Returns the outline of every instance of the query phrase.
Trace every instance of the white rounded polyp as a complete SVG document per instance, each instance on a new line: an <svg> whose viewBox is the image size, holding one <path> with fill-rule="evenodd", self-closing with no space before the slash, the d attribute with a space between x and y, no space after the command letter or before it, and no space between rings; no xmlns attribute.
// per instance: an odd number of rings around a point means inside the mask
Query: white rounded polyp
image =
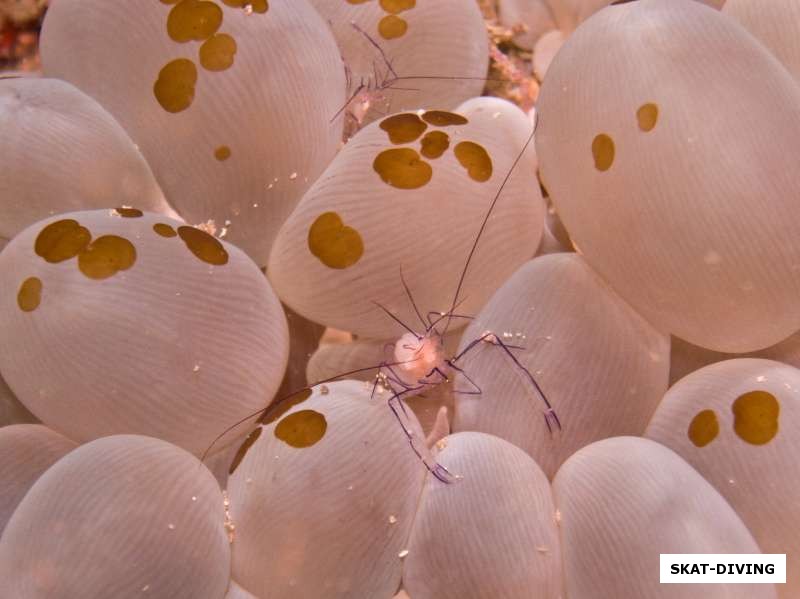
<svg viewBox="0 0 800 599"><path fill-rule="evenodd" d="M76 210L135 205L141 209L176 217L175 213L168 205L145 160L122 127L94 100L66 82L55 79L25 77L0 81L0 153L3 157L4 172L0 182L0 238L10 239L30 224L54 214Z"/></svg>
<svg viewBox="0 0 800 599"><path fill-rule="evenodd" d="M224 17L218 33L231 36L237 45L232 66L222 71L209 71L197 60L201 41L175 42L168 34L167 21L175 3L110 3L99 0L61 0L47 11L41 41L44 73L69 81L93 97L120 122L142 151L170 202L191 225L213 220L220 231L225 226L228 239L246 251L260 265L265 265L275 233L303 194L337 152L342 136L342 120L331 120L345 101L345 73L336 43L325 22L307 1L270 2L266 14L219 4ZM167 112L157 101L153 90L162 68L175 59L192 60L197 73L191 105L180 112ZM217 150L227 147L229 158L218 159Z"/></svg>
<svg viewBox="0 0 800 599"><path fill-rule="evenodd" d="M314 444L297 449L277 436L276 429L284 419L264 426L260 435L227 482L236 529L233 553L232 575L245 588L262 599L293 597L301 599L368 597L390 599L400 584L402 561L398 555L406 546L427 470L411 449L401 426L388 407L385 394L370 400L371 386L363 382L341 381L315 387L312 396L287 412L288 417L305 410L321 413L327 423L323 436ZM410 412L414 434L421 434Z"/></svg>
<svg viewBox="0 0 800 599"><path fill-rule="evenodd" d="M530 135L532 126L523 112L508 103L489 98L467 102L461 114L470 121L464 125L427 126L426 134L436 130L449 136L449 148L438 158L420 160L430 165L431 180L417 188L407 189L386 184L373 165L378 155L389 150L420 150L420 138L403 145L393 143L377 121L362 130L347 144L305 196L278 233L270 260L269 277L284 303L311 320L374 339L398 338L398 324L375 304L379 303L404 322L414 327L420 323L402 286L401 271L423 316L429 311L447 312L451 307L461 273L487 210ZM535 177L535 155L532 142L512 173L500 197L471 262L460 295L459 313L474 313L518 266L535 254L542 234L544 206ZM354 261L342 267L330 266L312 253L309 243L311 227L329 212L335 212L348 235L360 237L364 251L353 255ZM490 178L480 181L471 177L455 156L454 148L461 142L472 142L484 148L493 164ZM464 321L453 321L454 329Z"/></svg>
<svg viewBox="0 0 800 599"><path fill-rule="evenodd" d="M800 87L768 51L729 17L691 0L642 0L605 8L574 32L553 61L539 97L537 147L544 182L570 235L593 269L653 325L703 347L730 352L753 351L776 343L800 328L800 268L799 212L794 199L800 195L800 180L794 174L794 158L800 151ZM758 86L741 76L742 72L760 73Z"/></svg>
<svg viewBox="0 0 800 599"><path fill-rule="evenodd" d="M502 286L462 335L461 350L489 330L507 345L523 348L510 350L537 380L561 422L562 430L549 431L543 418L545 406L537 391L501 347L484 342L471 350L457 363L482 391L478 394L456 394L455 432L474 430L494 434L522 448L534 458L548 476L552 477L560 464L582 446L605 437L624 434L641 435L667 387L669 363L669 340L651 327L620 298L590 269L581 256L573 253L560 253L539 257L525 264ZM462 375L456 377L455 390L474 391L473 385Z"/></svg>
<svg viewBox="0 0 800 599"><path fill-rule="evenodd" d="M762 42L789 71L800 82L800 38L797 34L796 24L800 18L800 4L792 0L726 0L723 9L723 13L733 18L742 24L747 30Z"/></svg>
<svg viewBox="0 0 800 599"><path fill-rule="evenodd" d="M77 447L76 443L51 430L44 426L35 424L20 424L0 427L0 480L4 481L0 489L0 534L16 508L29 489L48 468L67 453Z"/></svg>
<svg viewBox="0 0 800 599"><path fill-rule="evenodd" d="M506 599L555 599L561 596L561 553L550 482L534 461L522 451L501 439L480 433L459 433L444 439L437 460L452 472L464 477L449 486L430 475L426 481L408 547L403 576L403 586L414 599L462 599L466 597L502 597Z"/></svg>
<svg viewBox="0 0 800 599"><path fill-rule="evenodd" d="M224 526L222 495L212 475L193 456L165 442L151 438L125 435L105 438L77 448L49 469L32 487L8 523L0 543L0 573L4 595L20 599L99 599L103 598L138 599L146 595L176 599L218 599L224 596L230 577L230 549Z"/></svg>
<svg viewBox="0 0 800 599"><path fill-rule="evenodd" d="M351 97L360 88L371 97L371 109L366 115L368 122L389 112L420 108L452 109L468 98L479 95L485 84L489 61L489 50L484 21L475 0L417 0L411 8L395 15L408 23L405 34L388 40L382 37L378 29L380 21L389 16L378 1L357 3L340 0L309 0L331 27L349 75L347 96Z"/></svg>
<svg viewBox="0 0 800 599"><path fill-rule="evenodd" d="M760 553L759 547L735 512L715 489L674 452L652 441L631 437L617 437L595 443L582 449L565 462L553 481L555 503L559 514L566 594L572 599L589 599L597 597L668 599L775 599L775 586L766 584L696 584L676 585L659 583L659 553Z"/></svg>
<svg viewBox="0 0 800 599"><path fill-rule="evenodd" d="M787 555L787 584L778 586L779 596L786 599L797 597L800 592L800 539L797 534L800 523L800 481L795 475L800 447L800 409L797 398L800 387L800 370L788 365L761 359L732 359L702 368L682 379L668 391L648 427L645 435L677 452L725 497L751 532L765 553L781 553ZM734 404L739 398L753 391L765 392L773 396L779 411L771 423L768 410L734 414ZM700 447L691 437L690 426L699 413L713 411L718 430L713 438L705 437ZM775 436L758 445L745 441L749 431L772 425L776 427ZM744 437L737 433L737 424Z"/></svg>
<svg viewBox="0 0 800 599"><path fill-rule="evenodd" d="M154 225L206 235L163 216L148 213L128 219L111 210L68 213L35 224L18 235L0 254L0 287L10 291L0 296L0 338L15 341L0 345L0 372L19 400L48 426L79 442L111 434L134 433L163 438L199 456L226 427L263 407L277 390L286 364L288 336L281 305L258 267L241 251L229 244L218 242L228 258L225 264L210 264L194 254L180 236L164 237L154 231ZM94 240L113 234L131 244L136 256L132 266L101 280L89 278L79 269L78 258L49 263L35 252L35 241L47 225L69 219L87 229ZM29 312L20 308L17 291L33 276L41 282L40 304ZM232 440L247 430L246 423L225 439ZM211 248L217 242L209 236L204 237ZM224 448L225 440L214 448Z"/></svg>

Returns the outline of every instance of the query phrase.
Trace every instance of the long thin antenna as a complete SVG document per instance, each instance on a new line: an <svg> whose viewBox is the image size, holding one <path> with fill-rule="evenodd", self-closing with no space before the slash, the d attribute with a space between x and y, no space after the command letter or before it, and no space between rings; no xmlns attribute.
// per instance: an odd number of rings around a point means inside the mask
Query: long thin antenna
<svg viewBox="0 0 800 599"><path fill-rule="evenodd" d="M400 267L400 278L406 294L423 327L428 328L420 312L412 295L409 287L404 277L403 273L402 264Z"/></svg>
<svg viewBox="0 0 800 599"><path fill-rule="evenodd" d="M318 385L335 381L343 377L362 372L378 369L384 366L392 366L404 364L415 360L409 360L400 362L386 363L358 369L342 373L326 379L318 381L312 384L294 391L286 395L271 403L266 407L247 415L225 429L224 431L214 438L209 446L203 453L201 457L201 462L204 461L210 451L219 440L232 430L241 424L260 414L265 415L287 400L306 390L309 390Z"/></svg>
<svg viewBox="0 0 800 599"><path fill-rule="evenodd" d="M458 283L451 308L442 335L446 334L452 319L452 315L456 307L469 265L490 217L504 189L512 174L534 137L538 123L538 113L535 113L535 119L533 129L529 137L504 178L486 213L474 242L469 253Z"/></svg>

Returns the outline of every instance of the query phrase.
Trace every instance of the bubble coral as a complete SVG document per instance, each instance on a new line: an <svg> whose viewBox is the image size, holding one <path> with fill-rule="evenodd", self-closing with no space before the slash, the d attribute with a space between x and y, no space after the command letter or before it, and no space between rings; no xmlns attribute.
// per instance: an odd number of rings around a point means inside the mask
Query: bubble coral
<svg viewBox="0 0 800 599"><path fill-rule="evenodd" d="M70 599L77 597L101 597L132 598L148 594L176 599L217 599L223 596L230 579L230 546L223 527L223 508L220 490L211 474L190 454L164 441L133 435L107 437L79 447L62 458L33 485L9 521L0 543L0 572L4 593L11 597Z"/></svg>
<svg viewBox="0 0 800 599"><path fill-rule="evenodd" d="M796 24L800 18L800 6L791 0L726 0L723 12L739 22L751 33L762 42L789 71L796 79L800 79L800 38L797 34Z"/></svg>
<svg viewBox="0 0 800 599"><path fill-rule="evenodd" d="M471 0L312 0L310 1L331 26L348 71L347 96L353 100L348 110L359 120L372 121L386 112L413 110L423 107L453 109L468 98L479 95L484 86L488 65L488 43L483 20L475 2Z"/></svg>
<svg viewBox="0 0 800 599"><path fill-rule="evenodd" d="M41 420L74 440L85 441L114 433L140 433L165 439L199 455L223 428L265 404L279 386L288 350L286 323L279 303L258 267L238 249L203 232L163 216L129 209L69 213L46 219L24 230L0 253L0 287L13 291L0 297L0 337L16 341L0 347L0 370L17 397ZM232 431L230 439L245 431Z"/></svg>
<svg viewBox="0 0 800 599"><path fill-rule="evenodd" d="M218 228L227 227L227 238L245 250L260 266L265 264L277 228L334 155L342 138L342 120L330 121L345 100L345 74L336 44L324 21L305 0L250 4L226 1L223 6L206 0L112 4L99 0L63 0L51 6L44 23L41 42L44 74L65 79L90 95L114 115L139 146L171 204L192 224L213 220Z"/></svg>
<svg viewBox="0 0 800 599"><path fill-rule="evenodd" d="M370 385L354 381L338 381L314 390L313 394L262 427L262 431L230 478L228 489L237 529L233 552L232 575L245 588L264 599L287 596L316 597L391 597L399 585L403 561L397 556L403 549L412 525L426 471L408 445L399 424L383 401L370 401ZM326 423L322 433L312 444L299 446L295 437L305 432L303 417L310 412Z"/></svg>
<svg viewBox="0 0 800 599"><path fill-rule="evenodd" d="M523 48L534 50L533 55L533 67L538 79L543 80L551 62L565 41L575 30L578 26L598 11L615 2L611 0L499 0L499 22L510 28L518 30L513 40ZM696 0L720 9L726 0Z"/></svg>
<svg viewBox="0 0 800 599"><path fill-rule="evenodd" d="M463 112L430 111L399 113L367 126L344 147L282 227L275 243L268 273L281 299L299 313L314 321L376 339L395 338L397 324L375 305L377 301L404 322L419 322L403 289L400 269L421 310L447 311L481 220L530 134L531 126L525 114L509 103L493 99L482 99L466 104ZM541 238L544 208L533 170L535 159L531 145L510 177L471 264L463 286L464 304L458 308L468 313L478 308L516 267L534 254ZM389 226L402 228L402 236L388 233Z"/></svg>
<svg viewBox="0 0 800 599"><path fill-rule="evenodd" d="M566 461L553 481L554 499L560 516L566 593L571 597L591 597L601 588L605 597L695 598L700 588L704 597L715 599L768 599L776 597L774 586L757 584L670 585L658 584L659 553L761 553L751 534L730 506L705 479L672 451L652 441L633 437L617 437L595 443L580 450Z"/></svg>
<svg viewBox="0 0 800 599"><path fill-rule="evenodd" d="M513 353L536 378L564 426L562 431L551 435L543 420L536 389L516 370L508 356L488 345L467 355L462 366L481 391L481 395L457 395L453 430L458 431L483 431L506 439L529 453L549 477L553 476L561 463L581 447L599 439L622 434L641 435L667 387L669 363L669 342L666 336L652 328L592 271L581 256L573 253L558 253L537 258L521 267L498 291L470 324L462 336L462 347L486 330L492 331L510 345L522 347ZM464 389L467 382L457 375L455 386Z"/></svg>
<svg viewBox="0 0 800 599"><path fill-rule="evenodd" d="M432 477L427 478L409 542L409 554L406 559L403 580L404 586L415 599L453 599L482 595L487 592L502 597L529 597L533 588L538 597L556 597L562 594L561 581L559 532L553 516L555 509L549 481L534 461L518 448L493 436L480 433L458 433L447 438L437 458L450 470L462 474L463 480L448 487Z"/></svg>
<svg viewBox="0 0 800 599"><path fill-rule="evenodd" d="M34 78L12 78L0 81L0 153L3 157L3 175L0 179L0 245L5 243L30 224L54 214L85 209L108 208L110 202L120 206L135 205L143 209L173 217L177 216L167 203L147 164L137 148L119 124L97 102L68 83L56 79Z"/></svg>
<svg viewBox="0 0 800 599"><path fill-rule="evenodd" d="M792 108L800 102L800 87L766 49L727 16L691 0L641 0L605 8L576 31L560 51L542 88L537 109L540 122L536 143L543 178L561 218L589 265L655 327L709 349L731 352L751 351L775 344L800 328L800 310L795 299L800 289L800 272L792 266L800 259L796 233L800 220L793 198L800 192L800 179L794 176L793 156L800 150L800 115ZM742 72L758 72L760 85L754 86L741 76Z"/></svg>
<svg viewBox="0 0 800 599"><path fill-rule="evenodd" d="M798 503L800 481L794 476L800 445L798 430L800 426L800 410L797 403L797 393L800 386L800 369L774 361L759 359L732 359L701 368L677 382L664 397L647 429L645 436L672 449L690 464L723 495L750 530L764 552L786 554L787 585L778 585L778 596L786 599L797 596L800 586L800 541L796 533L800 522Z"/></svg>
<svg viewBox="0 0 800 599"><path fill-rule="evenodd" d="M3 482L0 492L0 536L11 516L31 486L45 471L62 457L77 447L76 443L51 430L44 426L36 424L20 424L0 427L0 478Z"/></svg>

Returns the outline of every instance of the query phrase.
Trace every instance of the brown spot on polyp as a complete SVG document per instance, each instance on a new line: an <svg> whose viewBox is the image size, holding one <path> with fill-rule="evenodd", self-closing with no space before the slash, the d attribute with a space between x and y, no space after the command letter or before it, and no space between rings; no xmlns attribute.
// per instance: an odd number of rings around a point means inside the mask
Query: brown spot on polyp
<svg viewBox="0 0 800 599"><path fill-rule="evenodd" d="M438 110L426 111L422 116L422 119L432 125L440 127L449 126L456 126L468 124L468 119L458 114L451 112Z"/></svg>
<svg viewBox="0 0 800 599"><path fill-rule="evenodd" d="M91 242L91 235L89 230L82 226L76 221L72 219L64 219L49 224L38 234L34 245L35 253L50 263L58 263L75 257Z"/></svg>
<svg viewBox="0 0 800 599"><path fill-rule="evenodd" d="M26 312L30 312L34 310L40 305L41 299L42 284L41 280L35 277L30 277L23 282L19 289L17 297L18 305L20 309Z"/></svg>
<svg viewBox="0 0 800 599"><path fill-rule="evenodd" d="M389 40L398 38L402 36L406 33L408 26L405 20L395 15L388 15L381 19L378 25L378 31L383 38Z"/></svg>
<svg viewBox="0 0 800 599"><path fill-rule="evenodd" d="M177 229L178 234L184 242L188 249L198 258L204 262L214 265L223 265L227 263L229 258L228 254L221 242L217 239L204 231L188 226L182 226Z"/></svg>
<svg viewBox="0 0 800 599"><path fill-rule="evenodd" d="M695 446L700 447L704 447L713 441L717 436L719 432L719 425L716 414L713 410L703 410L696 415L692 420L688 429L688 437Z"/></svg>
<svg viewBox="0 0 800 599"><path fill-rule="evenodd" d="M592 154L594 159L595 167L601 171L607 171L613 164L615 153L615 146L611 137L606 134L599 134L594 139L592 143Z"/></svg>
<svg viewBox="0 0 800 599"><path fill-rule="evenodd" d="M99 280L105 279L114 276L117 272L129 269L136 262L136 251L132 243L126 239L115 235L106 235L93 240L78 256L78 266L80 271L89 278Z"/></svg>
<svg viewBox="0 0 800 599"><path fill-rule="evenodd" d="M449 148L449 138L447 134L441 131L431 131L426 134L421 141L421 154L425 157L431 159L439 158Z"/></svg>
<svg viewBox="0 0 800 599"><path fill-rule="evenodd" d="M397 148L383 151L376 157L373 163L373 168L385 183L400 189L416 189L427 184L432 179L432 168L428 163L421 159L420 155L414 150L409 148Z"/></svg>
<svg viewBox="0 0 800 599"><path fill-rule="evenodd" d="M182 0L172 8L167 19L167 31L170 38L177 42L183 43L191 41L202 41L208 39L218 30L222 23L223 17L222 9L214 3L206 0Z"/></svg>
<svg viewBox="0 0 800 599"><path fill-rule="evenodd" d="M199 51L200 63L204 68L210 71L222 71L230 68L233 64L237 48L236 42L232 36L224 33L214 35L202 44Z"/></svg>
<svg viewBox="0 0 800 599"><path fill-rule="evenodd" d="M327 429L327 422L324 415L313 410L302 410L284 417L277 425L274 430L275 436L289 445L296 448L305 448L313 445L323 438Z"/></svg>
<svg viewBox="0 0 800 599"><path fill-rule="evenodd" d="M359 233L353 228L344 224L340 216L334 212L327 212L320 215L310 227L308 235L308 245L310 252L328 267L336 269L344 269L357 263L364 251L363 241Z"/></svg>
<svg viewBox="0 0 800 599"><path fill-rule="evenodd" d="M170 62L162 68L154 85L154 95L159 103L167 112L174 113L180 112L188 108L194 99L195 87L197 80L197 69L191 60L180 58Z"/></svg>
<svg viewBox="0 0 800 599"><path fill-rule="evenodd" d="M215 158L219 161L224 161L231 157L231 152L230 148L226 145L222 145L215 149L214 154Z"/></svg>
<svg viewBox="0 0 800 599"><path fill-rule="evenodd" d="M657 123L659 111L657 105L653 103L647 103L639 108L637 111L637 120L640 130L647 132L653 130Z"/></svg>
<svg viewBox="0 0 800 599"><path fill-rule="evenodd" d="M478 144L470 141L465 141L457 144L453 150L460 164L467 169L469 176L474 180L480 182L488 181L491 177L493 169L492 162L486 150Z"/></svg>
<svg viewBox="0 0 800 599"><path fill-rule="evenodd" d="M745 442L755 445L763 445L770 442L778 433L779 427L780 404L774 395L765 391L758 390L746 393L737 398L732 405L732 409L734 416L734 431Z"/></svg>
<svg viewBox="0 0 800 599"><path fill-rule="evenodd" d="M167 224L158 223L153 225L153 230L159 235L166 238L169 238L177 236L177 234L173 227Z"/></svg>
<svg viewBox="0 0 800 599"><path fill-rule="evenodd" d="M388 13L393 14L397 14L404 11L412 9L416 6L416 0L380 0L380 6Z"/></svg>
<svg viewBox="0 0 800 599"><path fill-rule="evenodd" d="M143 216L143 212L139 209L126 207L120 207L115 209L116 214L122 217L127 218L135 218Z"/></svg>
<svg viewBox="0 0 800 599"><path fill-rule="evenodd" d="M382 130L386 131L391 142L395 144L400 144L412 142L419 138L426 129L428 125L416 114L412 113L404 113L391 116L382 120L379 125Z"/></svg>

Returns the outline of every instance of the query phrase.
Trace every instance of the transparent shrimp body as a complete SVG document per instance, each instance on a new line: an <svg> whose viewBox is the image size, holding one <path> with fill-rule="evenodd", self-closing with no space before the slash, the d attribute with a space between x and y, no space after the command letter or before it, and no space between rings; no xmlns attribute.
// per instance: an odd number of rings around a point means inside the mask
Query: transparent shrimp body
<svg viewBox="0 0 800 599"><path fill-rule="evenodd" d="M403 335L399 338L394 347L394 361L398 364L392 367L386 366L384 373L390 382L393 378L408 390L417 389L413 392L409 392L408 396L418 395L428 387L450 381L452 369L446 357L442 337L438 332L431 330L420 336L410 332Z"/></svg>

